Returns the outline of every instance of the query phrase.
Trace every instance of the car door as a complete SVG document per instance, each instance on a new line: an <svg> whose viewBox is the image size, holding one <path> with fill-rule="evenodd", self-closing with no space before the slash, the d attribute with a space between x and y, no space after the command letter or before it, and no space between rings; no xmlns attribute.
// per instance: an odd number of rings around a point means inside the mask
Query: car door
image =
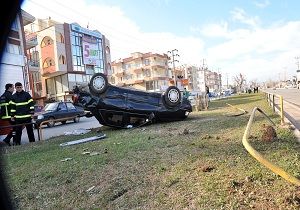
<svg viewBox="0 0 300 210"><path fill-rule="evenodd" d="M68 102L66 103L68 112L68 117L74 117L78 115L80 115L80 114L76 108L71 102Z"/></svg>
<svg viewBox="0 0 300 210"><path fill-rule="evenodd" d="M58 119L69 117L70 115L68 112L67 107L65 103L66 102L60 102L58 106L56 117Z"/></svg>

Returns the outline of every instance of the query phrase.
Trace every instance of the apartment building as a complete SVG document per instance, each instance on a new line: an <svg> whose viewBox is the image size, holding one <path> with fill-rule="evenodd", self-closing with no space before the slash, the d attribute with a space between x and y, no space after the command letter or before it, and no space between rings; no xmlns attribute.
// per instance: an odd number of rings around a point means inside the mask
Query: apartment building
<svg viewBox="0 0 300 210"><path fill-rule="evenodd" d="M205 88L206 84L209 88L210 92L219 93L220 93L222 85L222 78L221 74L218 73L210 70L207 68L200 67L198 72L199 82L199 89L204 92L205 90Z"/></svg>
<svg viewBox="0 0 300 210"><path fill-rule="evenodd" d="M15 82L19 82L23 83L23 85L26 91L29 91L30 89L28 77L28 69L26 65L25 46L25 37L23 27L33 22L36 19L32 15L22 10L17 14L16 18L11 27L11 30L8 37L5 49L3 52L3 56L0 65L0 87L1 91L4 91L4 87L6 83L10 83L14 84Z"/></svg>
<svg viewBox="0 0 300 210"><path fill-rule="evenodd" d="M111 83L118 86L130 86L137 89L148 91L164 91L170 84L173 80L172 79L171 73L168 68L168 56L165 54L150 53L145 53L135 52L137 53L132 53L130 57L122 59L112 62L112 70Z"/></svg>
<svg viewBox="0 0 300 210"><path fill-rule="evenodd" d="M106 74L111 72L110 50L109 41L105 36L98 31L82 27L76 23L60 23L49 18L47 19L38 19L33 23L25 27L28 42L36 40L37 41L27 48L29 69L32 74L32 80L34 96L41 97L43 102L49 100L67 100L71 98L70 92L75 85L87 84L94 73L102 72Z"/></svg>

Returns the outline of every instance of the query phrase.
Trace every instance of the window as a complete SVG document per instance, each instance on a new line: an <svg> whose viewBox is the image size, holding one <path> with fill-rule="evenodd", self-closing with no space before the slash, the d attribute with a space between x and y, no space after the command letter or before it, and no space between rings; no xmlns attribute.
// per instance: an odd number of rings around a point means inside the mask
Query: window
<svg viewBox="0 0 300 210"><path fill-rule="evenodd" d="M56 34L56 40L61 43L64 43L64 38L62 34L58 32Z"/></svg>
<svg viewBox="0 0 300 210"><path fill-rule="evenodd" d="M59 64L66 64L65 61L65 57L62 55L60 55L59 58Z"/></svg>
<svg viewBox="0 0 300 210"><path fill-rule="evenodd" d="M21 49L19 45L12 44L7 42L6 46L5 51L12 54L21 54Z"/></svg>
<svg viewBox="0 0 300 210"><path fill-rule="evenodd" d="M153 81L147 81L146 84L146 90L154 90L154 86Z"/></svg>
<svg viewBox="0 0 300 210"><path fill-rule="evenodd" d="M18 31L19 27L18 26L18 20L19 20L17 16L16 18L13 22L11 26L11 30L12 29L16 31Z"/></svg>
<svg viewBox="0 0 300 210"><path fill-rule="evenodd" d="M51 66L54 66L55 64L54 60L53 60L50 58L46 58L43 64L43 68L47 68Z"/></svg>
<svg viewBox="0 0 300 210"><path fill-rule="evenodd" d="M67 105L68 110L75 110L76 109L74 105L71 103L66 103Z"/></svg>
<svg viewBox="0 0 300 210"><path fill-rule="evenodd" d="M47 46L53 44L53 40L49 37L47 36L45 37L44 37L41 43L41 46L42 48Z"/></svg>
<svg viewBox="0 0 300 210"><path fill-rule="evenodd" d="M145 66L150 65L150 60L149 59L145 59L144 61L144 65L147 65Z"/></svg>
<svg viewBox="0 0 300 210"><path fill-rule="evenodd" d="M58 110L62 111L66 111L67 109L66 104L64 103L60 103L58 109Z"/></svg>

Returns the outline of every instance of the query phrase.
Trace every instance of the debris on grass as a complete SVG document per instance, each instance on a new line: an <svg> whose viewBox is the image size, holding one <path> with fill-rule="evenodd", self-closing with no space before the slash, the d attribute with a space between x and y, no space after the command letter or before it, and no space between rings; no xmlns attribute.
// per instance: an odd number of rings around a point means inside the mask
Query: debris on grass
<svg viewBox="0 0 300 210"><path fill-rule="evenodd" d="M99 154L99 152L93 152L89 154L91 155L90 156L100 155Z"/></svg>
<svg viewBox="0 0 300 210"><path fill-rule="evenodd" d="M211 139L213 137L211 135L207 134L201 138L204 139Z"/></svg>
<svg viewBox="0 0 300 210"><path fill-rule="evenodd" d="M189 134L189 131L186 127L183 132L183 135L185 135Z"/></svg>
<svg viewBox="0 0 300 210"><path fill-rule="evenodd" d="M118 191L112 196L111 201L113 201L120 197L129 191L127 190L129 189L122 189Z"/></svg>
<svg viewBox="0 0 300 210"><path fill-rule="evenodd" d="M71 158L64 158L66 159L62 159L61 162L65 162L68 161L73 159Z"/></svg>
<svg viewBox="0 0 300 210"><path fill-rule="evenodd" d="M294 205L298 207L300 207L300 194L298 193L293 193L292 195L288 195L285 199L286 202L292 205Z"/></svg>
<svg viewBox="0 0 300 210"><path fill-rule="evenodd" d="M82 135L87 133L91 131L92 130L81 128L77 129L76 129L72 131L68 131L64 132L64 135Z"/></svg>
<svg viewBox="0 0 300 210"><path fill-rule="evenodd" d="M210 172L216 168L213 166L205 166L200 169L204 172Z"/></svg>
<svg viewBox="0 0 300 210"><path fill-rule="evenodd" d="M86 151L86 152L81 153L84 155L90 154L90 152Z"/></svg>
<svg viewBox="0 0 300 210"><path fill-rule="evenodd" d="M90 187L90 188L85 191L88 192L92 191L95 187L96 186L94 186Z"/></svg>
<svg viewBox="0 0 300 210"><path fill-rule="evenodd" d="M69 146L79 144L88 142L93 141L100 140L106 138L106 134L103 134L95 136L82 139L71 141L60 144L60 146Z"/></svg>

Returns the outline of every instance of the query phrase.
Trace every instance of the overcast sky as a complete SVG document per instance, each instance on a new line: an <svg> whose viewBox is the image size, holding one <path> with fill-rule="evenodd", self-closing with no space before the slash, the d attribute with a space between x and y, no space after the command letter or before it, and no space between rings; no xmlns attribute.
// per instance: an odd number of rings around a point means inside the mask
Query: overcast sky
<svg viewBox="0 0 300 210"><path fill-rule="evenodd" d="M178 49L180 65L187 64L202 65L204 59L210 69L222 73L224 79L228 74L229 80L240 72L245 75L248 81L252 80L263 81L270 79L276 80L283 79L289 79L296 74L297 66L295 57L300 56L300 1L286 0L228 0L224 1L218 0L203 1L199 0L85 0L28 0L23 3L22 8L37 18L51 18L58 21L70 23L76 22L85 28L88 24L90 29L97 29L110 40L112 60L129 57L132 52L142 52L165 53L169 50Z"/></svg>

